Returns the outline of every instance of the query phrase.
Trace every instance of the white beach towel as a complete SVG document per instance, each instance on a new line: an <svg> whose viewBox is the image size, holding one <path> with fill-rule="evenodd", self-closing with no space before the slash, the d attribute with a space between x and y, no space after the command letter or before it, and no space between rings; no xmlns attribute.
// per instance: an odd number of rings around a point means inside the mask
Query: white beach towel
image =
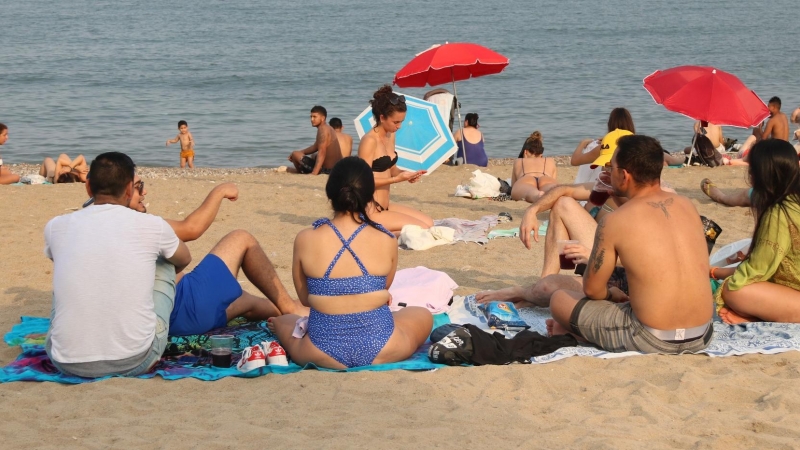
<svg viewBox="0 0 800 450"><path fill-rule="evenodd" d="M456 230L447 227L437 226L425 229L417 225L405 225L402 229L398 240L398 244L406 249L417 250L426 250L433 247L452 243L454 242Z"/></svg>

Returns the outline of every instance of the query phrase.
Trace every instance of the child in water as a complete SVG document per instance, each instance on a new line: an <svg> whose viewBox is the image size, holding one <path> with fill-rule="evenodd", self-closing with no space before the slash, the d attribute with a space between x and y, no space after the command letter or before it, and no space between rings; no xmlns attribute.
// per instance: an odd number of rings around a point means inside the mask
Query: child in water
<svg viewBox="0 0 800 450"><path fill-rule="evenodd" d="M188 128L188 123L182 120L178 122L179 134L173 139L166 141L166 146L176 143L180 141L181 148L180 157L180 167L184 168L187 162L190 169L194 168L193 162L194 158L194 141L191 133Z"/></svg>

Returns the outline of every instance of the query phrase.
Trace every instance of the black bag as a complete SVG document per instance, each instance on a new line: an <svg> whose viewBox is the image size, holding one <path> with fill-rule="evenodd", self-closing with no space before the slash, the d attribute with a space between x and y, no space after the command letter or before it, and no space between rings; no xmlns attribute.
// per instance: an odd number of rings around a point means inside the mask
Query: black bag
<svg viewBox="0 0 800 450"><path fill-rule="evenodd" d="M506 180L498 178L498 180L500 183L500 193L503 194L510 195L511 193L512 187Z"/></svg>
<svg viewBox="0 0 800 450"><path fill-rule="evenodd" d="M716 149L708 138L701 134L697 134L695 140L695 146L694 144L695 153L694 158L690 158L690 164L695 161L705 166L712 167L723 165L723 159L721 154Z"/></svg>

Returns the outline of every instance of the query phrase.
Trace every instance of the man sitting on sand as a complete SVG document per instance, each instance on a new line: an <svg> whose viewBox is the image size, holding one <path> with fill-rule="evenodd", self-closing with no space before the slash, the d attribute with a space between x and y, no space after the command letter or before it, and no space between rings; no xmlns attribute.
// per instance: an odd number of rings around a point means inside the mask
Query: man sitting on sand
<svg viewBox="0 0 800 450"><path fill-rule="evenodd" d="M725 164L736 165L747 165L747 160L748 154L753 145L760 140L772 138L789 141L789 121L786 115L780 111L781 105L781 99L776 96L770 99L768 103L768 107L770 114L769 118L761 127L753 128L753 132L742 145L739 151L741 159L726 160Z"/></svg>
<svg viewBox="0 0 800 450"><path fill-rule="evenodd" d="M291 298L279 279L271 262L256 239L249 233L243 230L236 230L222 238L193 270L187 274L179 274L176 278L175 306L170 317L169 330L171 335L186 335L201 334L224 325L233 318L244 317L249 320L262 320L284 314L307 312L307 308ZM238 200L238 188L232 183L226 183L214 188L199 208L181 221L166 219L178 237L187 242L199 238L210 226L217 214L222 199ZM140 212L146 212L144 199L147 192L137 173L134 180L137 187L130 202L130 207ZM243 291L237 280L240 268L245 275L267 298L259 297Z"/></svg>
<svg viewBox="0 0 800 450"><path fill-rule="evenodd" d="M349 135L343 132L344 128L341 119L335 117L330 119L329 124L334 130L340 147L343 158L351 156L353 143L353 138Z"/></svg>
<svg viewBox="0 0 800 450"><path fill-rule="evenodd" d="M79 211L52 219L45 227L45 254L53 260L53 300L50 326L45 343L46 351L55 366L62 372L83 377L100 377L110 375L137 375L148 371L160 358L167 343L169 317L173 307L175 270L183 270L191 261L190 252L164 220L158 217L135 212L129 208L137 189L134 182L135 164L126 154L112 152L100 155L93 161L87 191L95 200L94 205ZM156 280L160 270L163 281ZM168 261L157 264L158 259Z"/></svg>
<svg viewBox="0 0 800 450"><path fill-rule="evenodd" d="M583 292L559 290L552 295L550 307L554 319L548 320L548 332L552 335L571 333L608 351L632 351L673 354L700 351L707 346L712 336L712 295L707 273L709 267L706 243L698 213L688 199L661 190L660 177L663 166L663 150L657 140L644 135L621 137L612 162L611 182L615 195L628 198L627 202L599 221L592 251L583 280ZM606 285L619 259L625 262L629 286L629 296ZM671 276L663 276L668 268Z"/></svg>
<svg viewBox="0 0 800 450"><path fill-rule="evenodd" d="M324 107L317 105L312 108L310 116L311 125L317 129L317 135L314 144L302 150L293 151L288 158L293 164L297 173L317 175L321 173L328 174L333 167L342 157L342 153L336 133L332 127L326 123L327 112Z"/></svg>

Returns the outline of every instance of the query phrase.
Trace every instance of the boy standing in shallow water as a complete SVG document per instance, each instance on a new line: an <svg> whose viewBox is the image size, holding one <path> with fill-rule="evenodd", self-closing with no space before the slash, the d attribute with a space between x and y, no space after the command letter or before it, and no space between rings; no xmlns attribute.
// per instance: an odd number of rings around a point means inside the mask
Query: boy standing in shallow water
<svg viewBox="0 0 800 450"><path fill-rule="evenodd" d="M179 134L174 139L166 141L166 146L176 143L180 141L181 146L180 159L180 167L184 168L187 162L190 169L194 168L193 162L194 158L194 143L192 135L188 128L188 123L182 120L178 122Z"/></svg>

